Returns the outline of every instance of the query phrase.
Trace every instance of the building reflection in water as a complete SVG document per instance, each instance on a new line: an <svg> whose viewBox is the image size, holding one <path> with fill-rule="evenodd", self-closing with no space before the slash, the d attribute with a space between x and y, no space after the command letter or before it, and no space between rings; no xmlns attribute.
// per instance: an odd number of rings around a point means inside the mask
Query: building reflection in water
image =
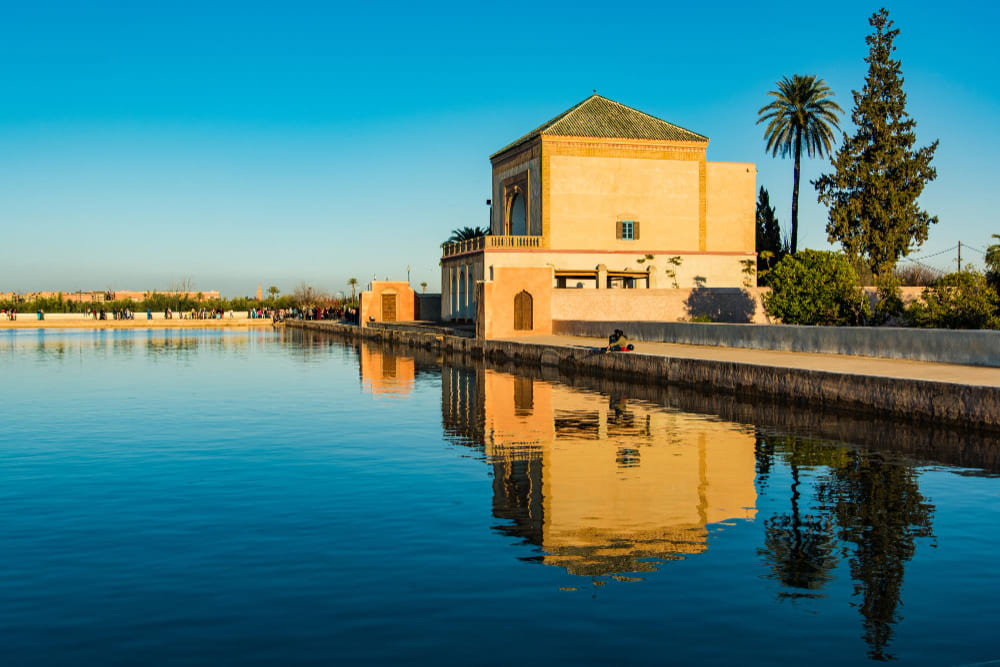
<svg viewBox="0 0 1000 667"><path fill-rule="evenodd" d="M445 431L460 442L482 448L493 469L493 510L496 517L510 522L498 529L541 547L543 563L560 566L574 574L592 576L653 570L656 562L675 559L707 550L708 525L733 519L754 519L756 503L754 437L746 428L538 380L485 369L444 366L442 375L442 412Z"/></svg>
<svg viewBox="0 0 1000 667"><path fill-rule="evenodd" d="M413 390L416 376L416 363L414 357L399 355L389 351L363 343L358 346L358 363L363 389L374 395L389 395L404 396Z"/></svg>
<svg viewBox="0 0 1000 667"><path fill-rule="evenodd" d="M707 551L710 526L757 518L758 492L774 500L774 511L757 522L762 537L756 551L779 600L823 598L838 569L847 566L870 658L892 659L891 645L900 616L905 569L922 540L933 540L934 504L920 492L917 457L932 455L932 460L957 466L963 475L1000 473L994 439L897 424L873 429L871 419L785 406L746 406L728 398L669 388L627 386L647 400L635 401L620 397L622 384L594 379L595 391L497 371L480 366L460 366L415 349L395 356L389 347L360 347L362 383L371 393L406 393L420 374L441 374L441 408L444 433L454 443L480 449L493 469L493 515L505 522L496 529L539 547L541 555L530 558L584 576L610 575L621 580L656 568L658 564ZM802 437L788 433L815 431L819 426L829 431L823 438Z"/></svg>

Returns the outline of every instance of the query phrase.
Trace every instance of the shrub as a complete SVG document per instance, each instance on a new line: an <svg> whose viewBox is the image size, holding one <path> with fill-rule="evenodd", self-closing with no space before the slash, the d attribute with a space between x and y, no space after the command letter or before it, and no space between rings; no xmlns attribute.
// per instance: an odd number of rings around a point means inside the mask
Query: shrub
<svg viewBox="0 0 1000 667"><path fill-rule="evenodd" d="M924 290L921 299L913 302L905 312L907 322L913 326L935 328L962 329L1000 329L1000 317L998 317L998 296L996 291L982 274L974 271L946 274L934 286Z"/></svg>
<svg viewBox="0 0 1000 667"><path fill-rule="evenodd" d="M905 307L901 294L900 284L897 275L890 273L880 277L876 281L876 291L877 299L873 310L871 323L878 325L889 323L897 323L904 313Z"/></svg>
<svg viewBox="0 0 1000 667"><path fill-rule="evenodd" d="M855 325L864 322L869 314L870 306L860 286L858 276L847 259L842 254L825 251L804 250L782 259L769 274L768 281L773 291L764 297L764 307L769 316L780 319L787 324L818 325Z"/></svg>

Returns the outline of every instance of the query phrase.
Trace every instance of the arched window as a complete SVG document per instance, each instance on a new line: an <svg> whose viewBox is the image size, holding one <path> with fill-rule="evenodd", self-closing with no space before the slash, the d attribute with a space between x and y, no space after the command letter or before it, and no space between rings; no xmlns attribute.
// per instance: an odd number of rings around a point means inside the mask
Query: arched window
<svg viewBox="0 0 1000 667"><path fill-rule="evenodd" d="M525 202L524 198L520 192L513 195L510 205L510 234L516 236L527 235L526 218Z"/></svg>
<svg viewBox="0 0 1000 667"><path fill-rule="evenodd" d="M458 294L458 309L457 316L463 318L467 316L467 291L466 268L462 267L459 271Z"/></svg>
<svg viewBox="0 0 1000 667"><path fill-rule="evenodd" d="M533 330L533 300L531 294L523 290L514 297L514 330Z"/></svg>
<svg viewBox="0 0 1000 667"><path fill-rule="evenodd" d="M451 300L450 317L453 319L458 317L458 313L457 313L459 301L458 300L458 281L457 272L454 268L451 270L450 293L450 302Z"/></svg>

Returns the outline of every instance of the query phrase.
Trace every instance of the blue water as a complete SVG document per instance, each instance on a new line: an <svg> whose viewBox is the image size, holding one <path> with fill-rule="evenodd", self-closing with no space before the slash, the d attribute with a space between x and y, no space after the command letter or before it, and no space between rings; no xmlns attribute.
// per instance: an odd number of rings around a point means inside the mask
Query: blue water
<svg viewBox="0 0 1000 667"><path fill-rule="evenodd" d="M845 664L888 659L925 664L965 664L999 660L1000 491L995 440L972 435L926 434L860 418L836 417L840 436L823 435L830 422L772 407L732 407L725 397L668 396L566 378L517 375L427 353L357 346L295 331L7 331L0 332L2 431L0 442L0 641L3 664L399 664L510 664L516 662L574 664Z"/></svg>

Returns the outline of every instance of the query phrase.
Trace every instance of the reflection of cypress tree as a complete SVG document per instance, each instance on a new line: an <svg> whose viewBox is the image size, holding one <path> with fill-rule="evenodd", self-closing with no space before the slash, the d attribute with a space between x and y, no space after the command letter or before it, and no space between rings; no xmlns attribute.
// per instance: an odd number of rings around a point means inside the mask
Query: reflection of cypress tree
<svg viewBox="0 0 1000 667"><path fill-rule="evenodd" d="M774 452L774 448L770 443L769 439L758 434L755 439L756 479L759 491L763 492L766 487L770 472L773 464Z"/></svg>
<svg viewBox="0 0 1000 667"><path fill-rule="evenodd" d="M792 477L790 514L777 514L764 521L765 545L758 552L770 566L773 577L789 588L808 590L819 590L832 578L831 572L837 563L831 519L801 514L800 466L812 467L820 464L833 465L842 452L829 446L792 438L769 438L763 444L759 437L757 451L761 453L774 452L789 464ZM783 593L782 597L801 597L815 594L795 592ZM761 467L762 455L758 453L758 471ZM768 459L767 468L772 463Z"/></svg>
<svg viewBox="0 0 1000 667"><path fill-rule="evenodd" d="M893 625L900 619L897 613L904 575L904 565L915 554L915 538L932 536L932 522L933 506L925 501L920 493L913 468L878 454L851 452L847 465L832 468L829 476L818 485L818 497L833 514L840 529L838 538L855 546L850 561L851 576L855 581L855 594L862 597L861 611L864 617L864 638L869 647L869 657L880 660L893 659L886 650L893 636Z"/></svg>

